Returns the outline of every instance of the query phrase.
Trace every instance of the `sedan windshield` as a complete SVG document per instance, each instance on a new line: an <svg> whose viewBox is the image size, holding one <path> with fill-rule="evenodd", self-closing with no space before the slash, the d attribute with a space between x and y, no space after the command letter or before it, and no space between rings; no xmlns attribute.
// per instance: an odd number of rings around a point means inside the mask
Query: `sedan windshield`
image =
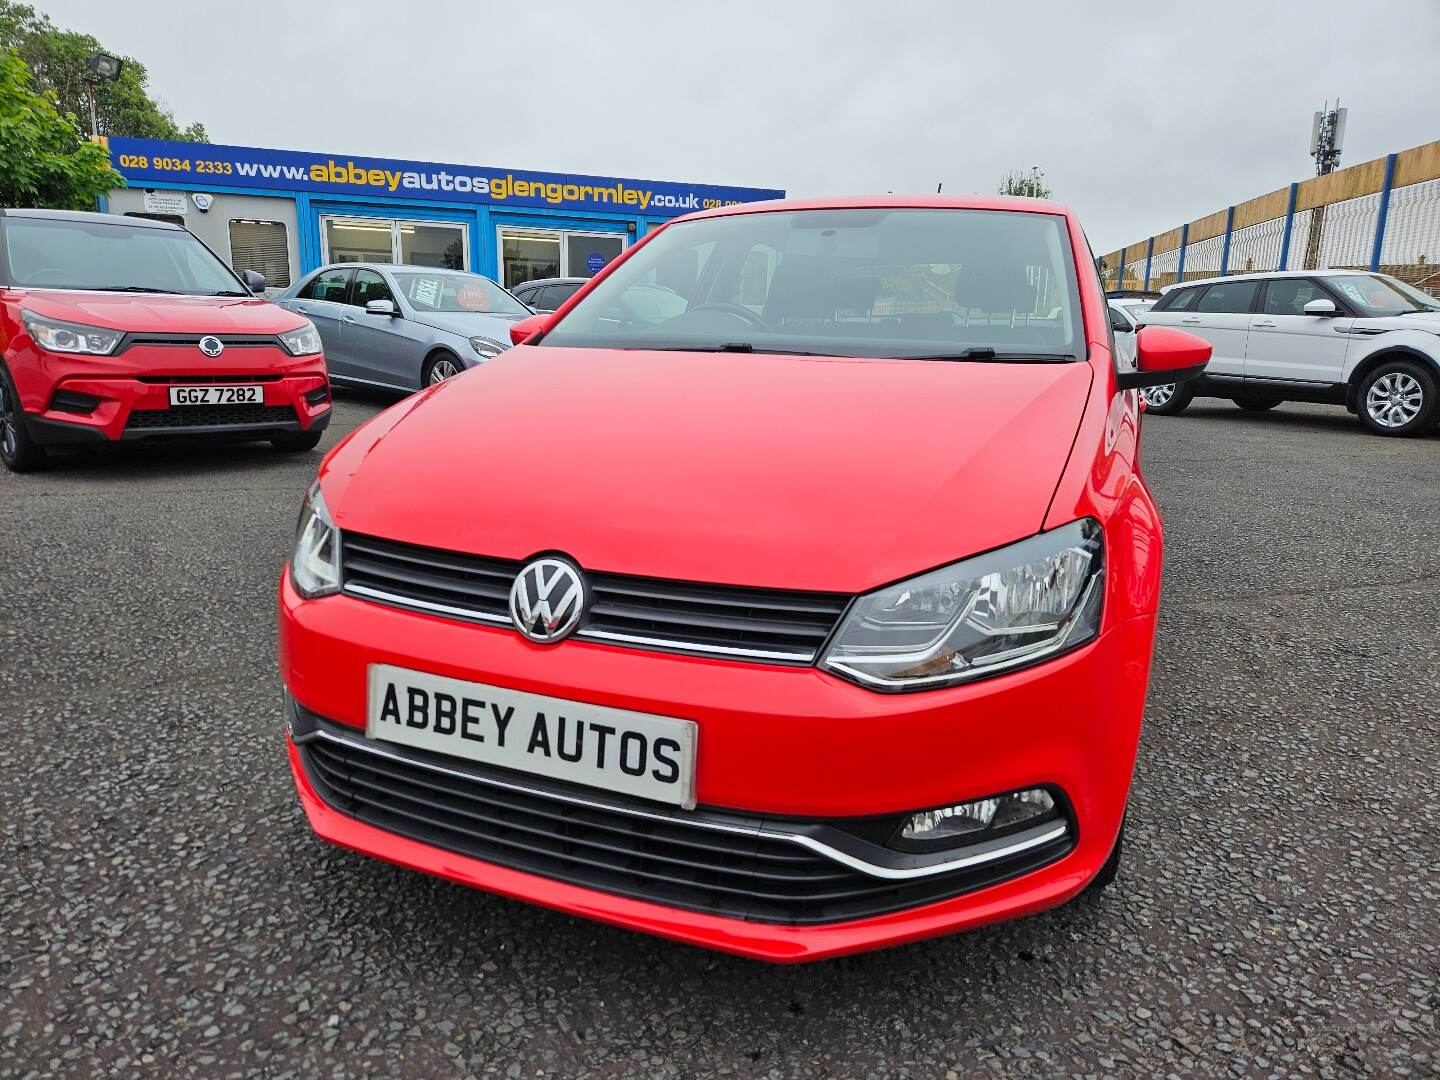
<svg viewBox="0 0 1440 1080"><path fill-rule="evenodd" d="M793 353L884 358L989 359L1076 359L1084 354L1074 262L1063 217L1049 214L977 210L861 208L744 213L681 222L668 227L597 284L543 339L546 345L642 349Z"/></svg>
<svg viewBox="0 0 1440 1080"><path fill-rule="evenodd" d="M1440 312L1440 302L1407 284L1387 275L1346 275L1327 278L1326 282L1360 310L1363 315L1371 317L1391 316L1421 311Z"/></svg>
<svg viewBox="0 0 1440 1080"><path fill-rule="evenodd" d="M146 292L215 296L250 296L249 292L225 265L190 232L82 219L49 219L12 216L5 218L3 233L12 283L17 286L78 290Z"/></svg>
<svg viewBox="0 0 1440 1080"><path fill-rule="evenodd" d="M436 313L458 313L462 312L527 316L531 311L496 283L480 275L451 273L447 274L401 271L391 271L397 286L416 311Z"/></svg>

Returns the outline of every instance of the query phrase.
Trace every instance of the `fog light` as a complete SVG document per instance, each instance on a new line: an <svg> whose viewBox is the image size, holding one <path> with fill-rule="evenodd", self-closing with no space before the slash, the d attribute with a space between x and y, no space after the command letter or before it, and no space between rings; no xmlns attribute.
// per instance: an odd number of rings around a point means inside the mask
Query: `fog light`
<svg viewBox="0 0 1440 1080"><path fill-rule="evenodd" d="M929 847L948 846L975 842L1057 816L1054 798L1045 789L1035 788L914 814L901 829L898 839L903 842Z"/></svg>

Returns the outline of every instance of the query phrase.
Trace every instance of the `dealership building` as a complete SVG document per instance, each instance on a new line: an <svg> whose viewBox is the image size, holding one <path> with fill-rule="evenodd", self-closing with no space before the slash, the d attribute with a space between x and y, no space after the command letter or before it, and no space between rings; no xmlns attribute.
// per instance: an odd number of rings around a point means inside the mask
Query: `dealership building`
<svg viewBox="0 0 1440 1080"><path fill-rule="evenodd" d="M128 186L110 191L103 201L107 212L173 221L190 229L237 269L262 273L272 294L316 267L334 262L361 261L449 267L482 273L510 287L536 277L591 277L629 245L670 218L709 207L783 197L784 191L642 180L206 144L114 137L107 140L113 164Z"/></svg>

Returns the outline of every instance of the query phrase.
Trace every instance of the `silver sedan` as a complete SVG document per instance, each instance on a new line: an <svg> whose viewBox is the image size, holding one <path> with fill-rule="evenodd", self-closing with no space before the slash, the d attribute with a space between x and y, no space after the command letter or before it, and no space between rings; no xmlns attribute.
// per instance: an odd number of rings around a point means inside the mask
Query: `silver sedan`
<svg viewBox="0 0 1440 1080"><path fill-rule="evenodd" d="M533 312L487 277L455 270L403 265L345 263L326 266L312 272L276 298L276 304L309 317L320 333L331 377L338 382L410 391L438 382L487 360L510 346L509 326Z"/></svg>

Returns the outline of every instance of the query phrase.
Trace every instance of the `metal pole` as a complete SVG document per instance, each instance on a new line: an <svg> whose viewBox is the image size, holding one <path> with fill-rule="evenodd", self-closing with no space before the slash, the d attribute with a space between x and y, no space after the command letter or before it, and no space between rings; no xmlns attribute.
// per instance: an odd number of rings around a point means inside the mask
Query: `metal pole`
<svg viewBox="0 0 1440 1080"><path fill-rule="evenodd" d="M1151 266L1153 258L1154 240L1153 236L1148 239L1147 251L1144 275L1143 287L1147 292L1150 286Z"/></svg>
<svg viewBox="0 0 1440 1080"><path fill-rule="evenodd" d="M1188 232L1189 226L1188 223L1182 227L1182 236L1179 251L1179 255L1177 271L1177 284L1182 283L1184 279L1185 249L1188 243Z"/></svg>
<svg viewBox="0 0 1440 1080"><path fill-rule="evenodd" d="M1291 233L1295 211L1298 188L1298 182L1290 184L1282 242L1282 246L1277 270L1283 271L1287 269Z"/></svg>
<svg viewBox="0 0 1440 1080"><path fill-rule="evenodd" d="M98 138L99 134L94 89L94 83L87 81L86 85L92 130L92 137Z"/></svg>
<svg viewBox="0 0 1440 1080"><path fill-rule="evenodd" d="M1220 275L1226 275L1228 271L1235 208L1232 204L1228 209L1222 251L1222 256L1220 268Z"/></svg>
<svg viewBox="0 0 1440 1080"><path fill-rule="evenodd" d="M1383 243L1387 224L1388 210L1392 188L1397 154L1392 153L1387 156L1377 218L1376 230L1369 270L1376 272L1380 269Z"/></svg>

